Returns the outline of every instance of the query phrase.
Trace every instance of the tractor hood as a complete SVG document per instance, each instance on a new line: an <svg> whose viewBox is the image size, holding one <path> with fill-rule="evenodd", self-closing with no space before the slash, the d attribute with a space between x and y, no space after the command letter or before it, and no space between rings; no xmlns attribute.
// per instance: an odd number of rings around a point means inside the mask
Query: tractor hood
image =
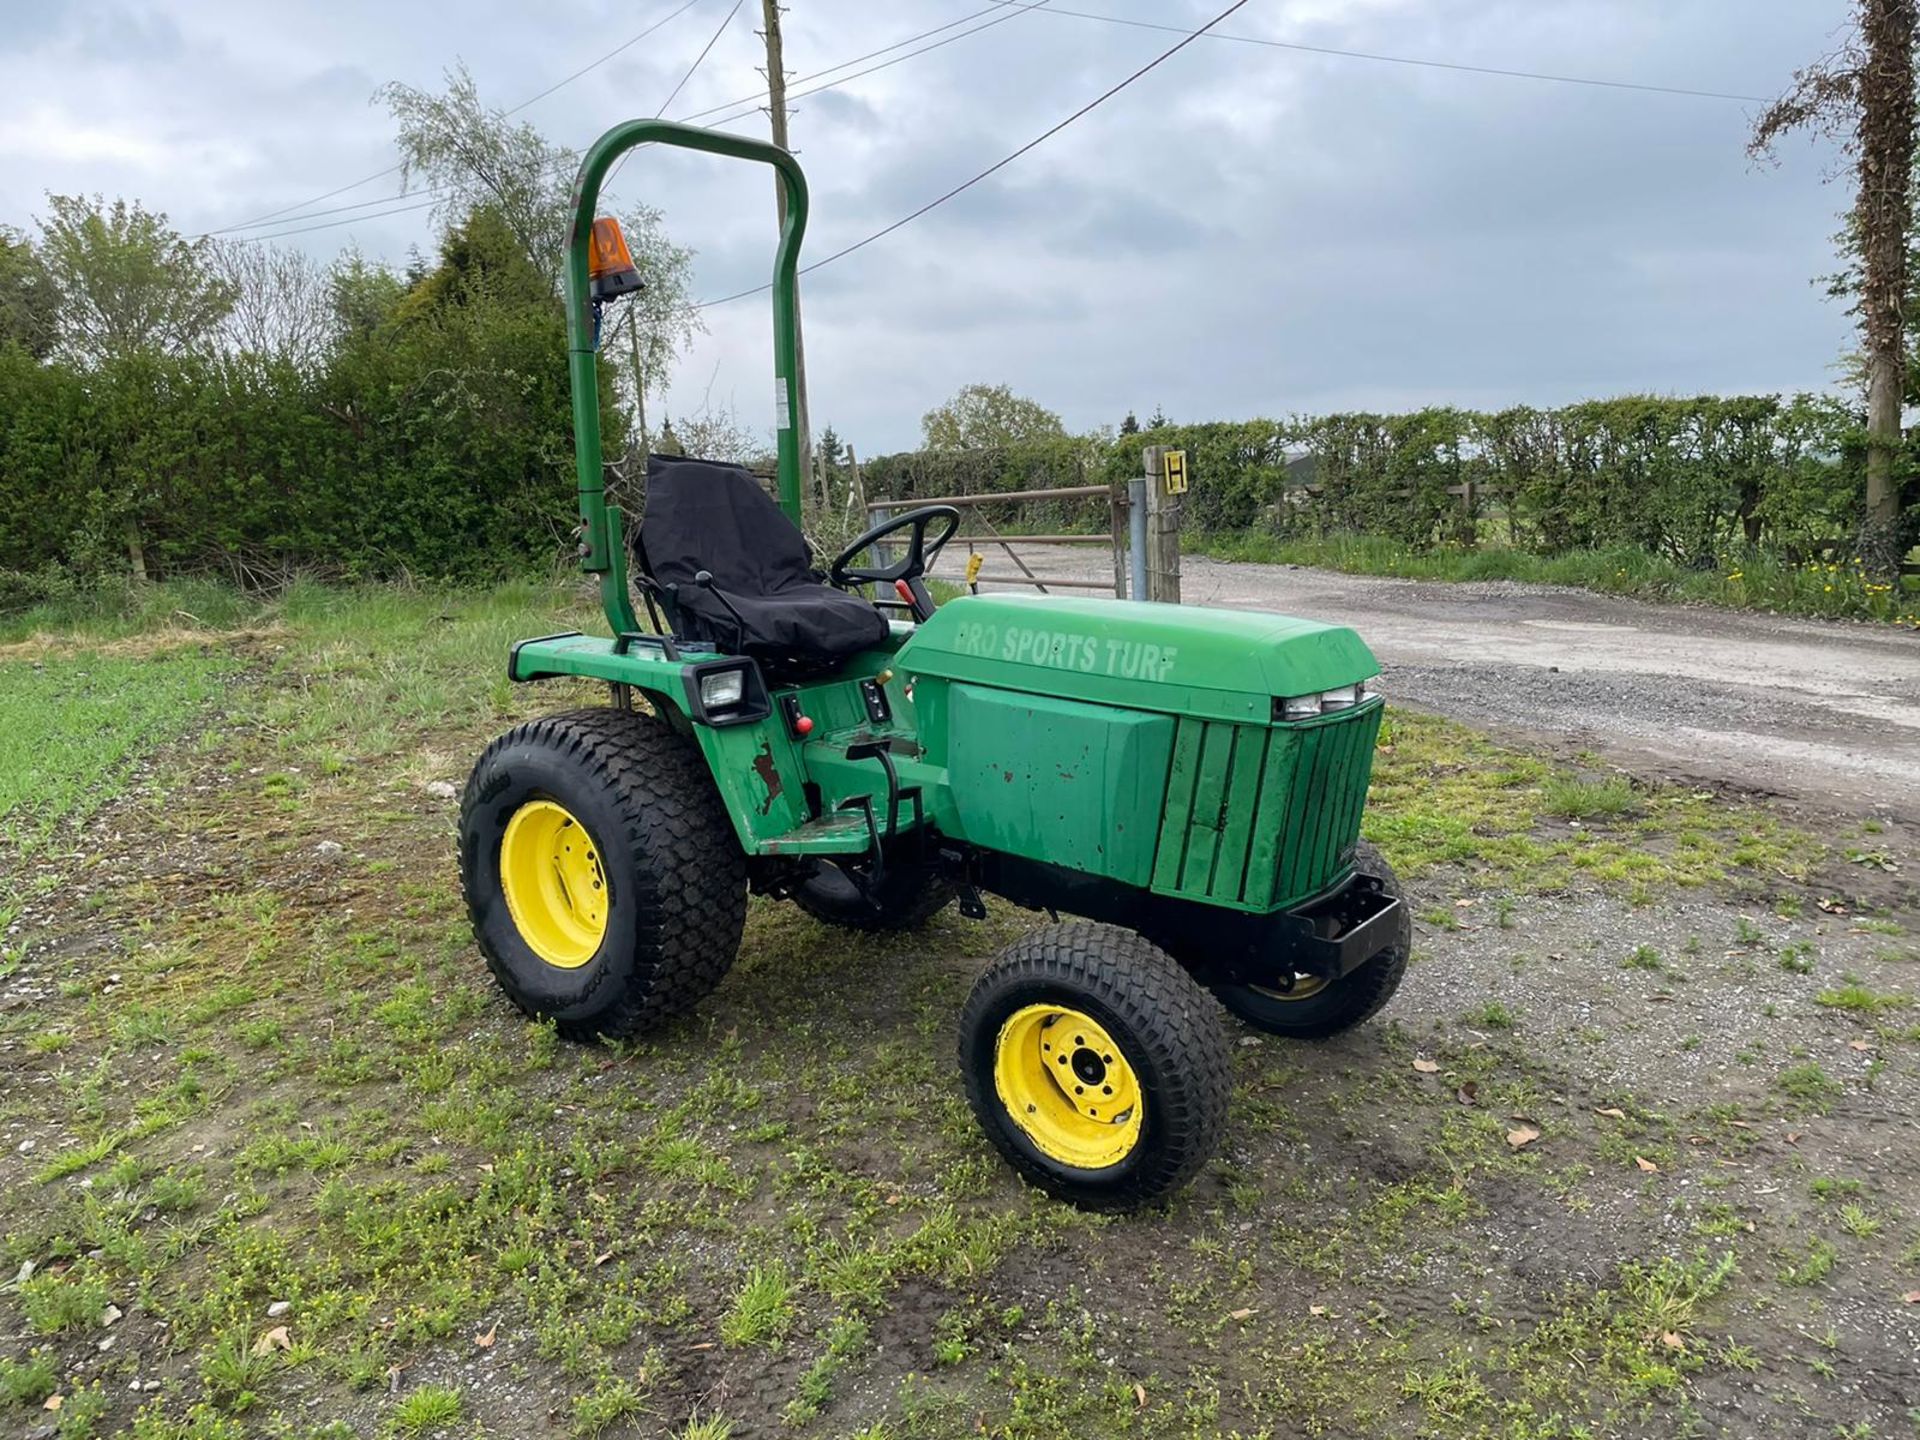
<svg viewBox="0 0 1920 1440"><path fill-rule="evenodd" d="M992 595L966 596L944 603L899 651L895 668L908 677L929 675L1011 690L1163 712L1264 724L1272 719L1274 698L1307 694L1355 683L1380 673L1379 663L1353 629L1274 614L1107 600Z"/></svg>

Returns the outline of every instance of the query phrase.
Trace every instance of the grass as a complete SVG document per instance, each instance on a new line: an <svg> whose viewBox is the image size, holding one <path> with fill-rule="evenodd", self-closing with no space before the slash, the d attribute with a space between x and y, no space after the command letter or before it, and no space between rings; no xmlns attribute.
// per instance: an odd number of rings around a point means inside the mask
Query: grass
<svg viewBox="0 0 1920 1440"><path fill-rule="evenodd" d="M1616 818L1630 813L1636 807L1632 784L1622 776L1612 776L1599 780L1585 780L1577 777L1556 775L1548 779L1542 787L1544 810L1549 814L1570 819Z"/></svg>
<svg viewBox="0 0 1920 1440"><path fill-rule="evenodd" d="M1912 998L1904 994L1877 992L1859 981L1849 978L1843 986L1821 991L1815 998L1815 1003L1824 1007L1859 1013L1871 1014L1908 1005Z"/></svg>
<svg viewBox="0 0 1920 1440"><path fill-rule="evenodd" d="M0 848L35 851L60 824L80 821L123 791L132 759L186 730L221 690L221 681L240 668L230 656L181 650L150 658L116 657L88 651L46 655L33 662L6 664L6 684L0 687Z"/></svg>
<svg viewBox="0 0 1920 1440"><path fill-rule="evenodd" d="M786 1333L794 1317L793 1287L784 1265L776 1264L754 1267L737 1294L729 1312L721 1321L720 1334L724 1343L731 1346L749 1346L775 1343Z"/></svg>
<svg viewBox="0 0 1920 1440"><path fill-rule="evenodd" d="M1816 1062L1809 1062L1783 1070L1777 1078L1777 1085L1783 1094L1808 1107L1824 1110L1843 1092L1843 1087Z"/></svg>
<svg viewBox="0 0 1920 1440"><path fill-rule="evenodd" d="M1822 845L1757 808L1730 804L1678 786L1628 790L1632 808L1605 815L1604 807L1587 810L1591 820L1577 829L1547 823L1556 817L1554 795L1591 797L1592 789L1542 758L1516 753L1450 721L1412 712L1391 711L1383 728L1364 829L1405 878L1417 878L1441 866L1471 865L1481 888L1499 887L1513 893L1559 893L1584 881L1648 900L1662 887L1691 887L1743 879L1756 889L1771 888L1781 875L1806 877L1824 854ZM1434 923L1453 929L1460 920L1436 913Z"/></svg>
<svg viewBox="0 0 1920 1440"><path fill-rule="evenodd" d="M52 1357L43 1351L33 1351L20 1360L0 1358L0 1396L15 1406L38 1405L57 1390L59 1371Z"/></svg>
<svg viewBox="0 0 1920 1440"><path fill-rule="evenodd" d="M1393 1011L1339 1047L1235 1046L1229 1143L1194 1188L1162 1213L1113 1220L1054 1205L1014 1182L973 1126L951 1062L952 1022L981 959L1032 923L1006 906L975 926L949 912L909 939L831 933L786 906L755 899L735 972L692 1017L628 1046L575 1046L510 1012L477 962L449 860L450 807L426 786L459 778L484 739L527 715L599 698L591 687L512 688L499 675L509 640L592 622L580 591L517 585L486 593L301 588L231 621L276 637L203 655L223 721L200 742L154 727L86 794L96 807L136 772L154 788L87 829L89 910L25 912L94 948L27 952L0 988L34 986L32 1005L0 1009L0 1134L35 1138L31 1154L0 1151L0 1333L0 1419L30 1429L50 1385L71 1396L99 1376L97 1432L151 1440L515 1435L538 1422L590 1434L926 1437L1083 1435L1670 1433L1720 1367L1804 1377L1790 1340L1799 1302L1876 1272L1913 1239L1889 1198L1835 1191L1833 1272L1806 1287L1780 1278L1801 1236L1783 1203L1720 1191L1696 1212L1711 1253L1649 1253L1665 1208L1723 1178L1758 1186L1736 1125L1668 1114L1671 1096L1607 1097L1628 1119L1589 1122L1590 1080L1545 1058L1559 1009L1466 990L1416 1038ZM1553 922L1561 895L1606 893L1659 906L1681 891L1763 890L1819 857L1819 843L1768 814L1652 787L1563 823L1580 778L1443 721L1394 713L1382 744L1368 829L1408 877L1418 909L1451 916L1455 953L1517 923L1508 945ZM1794 1054L1768 1104L1794 1112L1832 1105L1841 1082ZM1612 1228L1622 1169L1646 1189L1649 1225ZM81 627L97 645L141 640L137 621L113 614ZM1554 964L1607 986L1623 946ZM1535 1116L1544 1138L1515 1149L1513 1116ZM1518 1270L1506 1246L1520 1233L1546 1236ZM1443 1084L1409 1070L1413 1055L1440 1056ZM162 1352L165 1389L131 1392ZM32 660L0 661L0 694Z"/></svg>
<svg viewBox="0 0 1920 1440"><path fill-rule="evenodd" d="M1688 602L1820 617L1879 620L1920 629L1920 585L1911 577L1891 589L1870 581L1855 564L1791 563L1761 551L1739 555L1707 570L1696 569L1636 548L1621 547L1541 557L1491 542L1472 549L1450 544L1416 550L1385 538L1352 536L1289 539L1249 532L1182 537L1185 549L1224 560L1306 565L1346 572L1448 582L1512 581L1567 586L1651 600Z"/></svg>
<svg viewBox="0 0 1920 1440"><path fill-rule="evenodd" d="M431 1434L455 1423L462 1414L462 1397L458 1389L439 1386L426 1386L411 1393L394 1406L390 1420L391 1431L404 1436L421 1436Z"/></svg>

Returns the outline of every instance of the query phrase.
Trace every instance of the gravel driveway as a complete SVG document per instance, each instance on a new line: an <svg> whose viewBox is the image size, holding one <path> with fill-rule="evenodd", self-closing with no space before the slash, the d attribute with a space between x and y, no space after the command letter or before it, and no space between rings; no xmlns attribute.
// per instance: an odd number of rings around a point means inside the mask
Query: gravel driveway
<svg viewBox="0 0 1920 1440"><path fill-rule="evenodd" d="M1865 806L1904 816L1920 815L1920 636L1886 627L1637 602L1578 590L1506 582L1451 584L1348 575L1293 566L1222 562L1188 555L1181 562L1185 603L1283 612L1350 625L1362 633L1384 665L1389 697L1494 731L1551 739L1556 745L1655 767L1678 778L1705 780L1851 810ZM1111 560L1104 549L1053 547L1026 557L1035 572L1091 579L1111 576Z"/></svg>

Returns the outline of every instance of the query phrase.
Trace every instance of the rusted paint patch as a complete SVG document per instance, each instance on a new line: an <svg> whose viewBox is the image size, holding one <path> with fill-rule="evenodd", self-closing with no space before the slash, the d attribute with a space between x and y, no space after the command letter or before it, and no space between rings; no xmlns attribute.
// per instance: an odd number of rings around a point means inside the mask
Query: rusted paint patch
<svg viewBox="0 0 1920 1440"><path fill-rule="evenodd" d="M762 815L769 814L775 802L783 792L783 782L778 771L769 740L763 739L758 753L753 762L753 769L760 779L765 790L766 798L759 810Z"/></svg>

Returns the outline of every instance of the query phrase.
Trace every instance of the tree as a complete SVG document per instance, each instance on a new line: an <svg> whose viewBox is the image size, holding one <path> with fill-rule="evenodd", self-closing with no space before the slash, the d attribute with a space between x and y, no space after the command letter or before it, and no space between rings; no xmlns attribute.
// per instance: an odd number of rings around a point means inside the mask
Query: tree
<svg viewBox="0 0 1920 1440"><path fill-rule="evenodd" d="M206 241L189 242L167 225L166 216L117 198L108 208L100 197L49 196L50 215L38 221L42 234L39 253L58 296L56 348L70 359L90 365L137 355L176 355L203 345L230 313L234 299L231 287L215 272L211 245Z"/></svg>
<svg viewBox="0 0 1920 1440"><path fill-rule="evenodd" d="M771 436L757 436L732 407L708 405L692 415L683 417L673 432L681 448L678 453L770 471L776 463Z"/></svg>
<svg viewBox="0 0 1920 1440"><path fill-rule="evenodd" d="M408 284L385 265L367 261L355 247L337 258L327 273L328 306L332 338L336 342L371 337L392 320L407 292Z"/></svg>
<svg viewBox="0 0 1920 1440"><path fill-rule="evenodd" d="M1066 437L1060 417L1030 399L1014 395L1007 385L975 384L965 385L950 401L926 413L922 418L923 442L927 449L944 450L998 447Z"/></svg>
<svg viewBox="0 0 1920 1440"><path fill-rule="evenodd" d="M1130 409L1124 418L1119 428L1119 434L1123 436L1131 436L1140 433L1141 425L1134 411Z"/></svg>
<svg viewBox="0 0 1920 1440"><path fill-rule="evenodd" d="M394 313L402 322L444 307L486 304L509 308L520 307L554 314L551 290L545 277L523 253L507 221L497 208L486 204L449 227L442 236L440 262L415 280Z"/></svg>
<svg viewBox="0 0 1920 1440"><path fill-rule="evenodd" d="M471 75L461 65L446 74L446 92L437 95L395 82L379 92L399 127L403 185L418 180L441 193L434 215L446 225L482 210L495 214L553 294L560 293L572 204L571 183L579 161L576 152L550 144L538 130L482 103ZM607 313L601 352L624 361L639 436L646 434L646 396L664 392L676 354L705 327L690 299L692 252L668 239L660 211L634 204L618 216L643 287Z"/></svg>
<svg viewBox="0 0 1920 1440"><path fill-rule="evenodd" d="M0 345L15 343L36 359L46 359L54 344L59 295L53 281L30 241L17 231L0 226Z"/></svg>
<svg viewBox="0 0 1920 1440"><path fill-rule="evenodd" d="M846 446L829 423L819 438L815 448L816 459L822 476L829 478L836 476L847 463Z"/></svg>
<svg viewBox="0 0 1920 1440"><path fill-rule="evenodd" d="M217 244L212 251L212 265L231 292L233 304L219 331L234 352L285 361L306 372L321 364L327 352L333 321L329 273L303 252L244 240Z"/></svg>
<svg viewBox="0 0 1920 1440"><path fill-rule="evenodd" d="M1917 28L1916 0L1857 0L1853 31L1831 56L1796 73L1792 88L1759 115L1749 143L1749 154L1770 157L1777 140L1792 130L1807 129L1837 139L1854 162L1857 191L1848 227L1858 251L1858 300L1867 384L1867 498L1861 533L1861 554L1878 573L1895 573L1905 546L1896 463L1901 445L1901 413L1906 374L1904 324L1908 293L1908 253L1912 238L1916 116L1914 48Z"/></svg>

